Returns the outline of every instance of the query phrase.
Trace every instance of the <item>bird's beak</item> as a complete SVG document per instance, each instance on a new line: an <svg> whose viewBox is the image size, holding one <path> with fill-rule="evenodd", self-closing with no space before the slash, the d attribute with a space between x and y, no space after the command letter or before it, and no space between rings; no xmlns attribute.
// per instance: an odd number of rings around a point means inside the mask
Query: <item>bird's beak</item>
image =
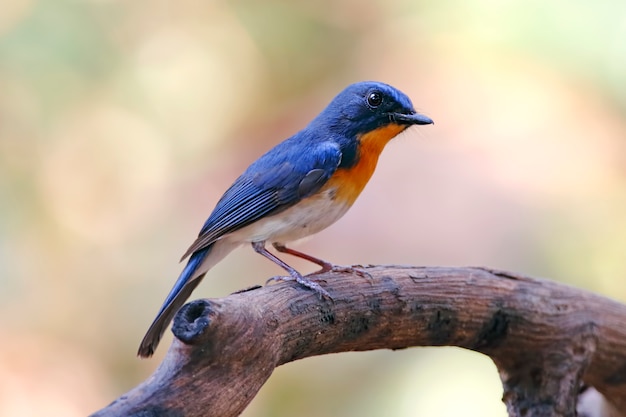
<svg viewBox="0 0 626 417"><path fill-rule="evenodd" d="M399 113L390 113L390 119L394 122L399 124L418 125L423 125L434 124L433 120L426 116L418 113L407 114Z"/></svg>

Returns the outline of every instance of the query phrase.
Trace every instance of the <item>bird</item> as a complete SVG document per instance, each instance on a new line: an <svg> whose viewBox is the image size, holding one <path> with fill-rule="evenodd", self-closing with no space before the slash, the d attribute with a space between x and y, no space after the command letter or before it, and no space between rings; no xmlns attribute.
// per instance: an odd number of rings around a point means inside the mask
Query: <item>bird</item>
<svg viewBox="0 0 626 417"><path fill-rule="evenodd" d="M245 244L250 244L254 251L275 263L287 272L289 276L277 276L269 280L293 281L327 299L332 298L323 287L307 278L267 249L266 245L271 244L276 251L305 259L322 267L315 274L337 269L333 264L287 247L286 244L309 236L326 228L342 217L353 204L373 174L380 154L389 141L412 125L428 125L434 123L430 118L417 112L408 96L399 90L385 83L373 81L364 81L349 85L334 98L306 127L269 150L250 165L223 194L201 229L197 238L184 254L181 260L189 259L140 344L137 355L144 358L152 356L163 334L176 312L186 301L208 271L233 250Z"/></svg>

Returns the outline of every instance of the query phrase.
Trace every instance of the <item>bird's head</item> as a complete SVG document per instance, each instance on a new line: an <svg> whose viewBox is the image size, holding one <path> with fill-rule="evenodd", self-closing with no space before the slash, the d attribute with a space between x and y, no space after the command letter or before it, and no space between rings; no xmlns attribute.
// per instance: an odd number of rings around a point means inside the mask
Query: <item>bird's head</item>
<svg viewBox="0 0 626 417"><path fill-rule="evenodd" d="M368 81L356 83L349 86L336 96L314 122L316 124L321 124L333 131L351 137L357 137L387 126L392 125L397 133L412 125L424 125L434 123L430 118L416 112L410 99L403 93L397 89L384 83Z"/></svg>

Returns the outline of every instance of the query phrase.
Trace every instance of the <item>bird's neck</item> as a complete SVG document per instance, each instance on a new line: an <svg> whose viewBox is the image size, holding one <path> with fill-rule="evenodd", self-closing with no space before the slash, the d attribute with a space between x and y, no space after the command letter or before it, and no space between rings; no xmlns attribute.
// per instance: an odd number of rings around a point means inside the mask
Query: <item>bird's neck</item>
<svg viewBox="0 0 626 417"><path fill-rule="evenodd" d="M357 148L358 150L354 163L344 168L339 168L328 183L328 187L334 188L336 198L351 206L362 191L374 172L379 157L386 144L398 134L404 130L406 126L393 123L373 130L357 137L358 144Z"/></svg>
<svg viewBox="0 0 626 417"><path fill-rule="evenodd" d="M359 157L373 160L374 165L372 168L372 174L375 167L376 161L389 141L407 128L407 126L394 123L391 123L356 137L359 143Z"/></svg>

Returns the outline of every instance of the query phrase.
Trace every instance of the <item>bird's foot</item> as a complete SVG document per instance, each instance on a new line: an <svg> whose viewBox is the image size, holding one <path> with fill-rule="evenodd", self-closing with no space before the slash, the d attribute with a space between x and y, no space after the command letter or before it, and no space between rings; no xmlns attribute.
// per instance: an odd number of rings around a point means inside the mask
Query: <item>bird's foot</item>
<svg viewBox="0 0 626 417"><path fill-rule="evenodd" d="M325 299L332 300L332 298L328 292L322 287L317 283L305 278L299 274L291 274L288 276L275 276L270 278L266 281L266 285L273 281L295 281L299 284L316 292L321 299Z"/></svg>
<svg viewBox="0 0 626 417"><path fill-rule="evenodd" d="M316 275L328 272L343 272L354 273L364 278L371 280L373 279L369 273L363 270L364 266L360 265L344 266L335 265L331 263L321 259L287 247L283 244L274 241L273 245L275 249L282 253L286 253L306 260L318 265L322 268L309 275ZM284 265L283 268L288 270Z"/></svg>
<svg viewBox="0 0 626 417"><path fill-rule="evenodd" d="M373 277L368 272L364 270L364 266L360 265L353 265L349 266L337 265L326 262L321 269L311 274L311 275L315 275L324 273L328 272L347 273L352 273L369 280L373 280Z"/></svg>

